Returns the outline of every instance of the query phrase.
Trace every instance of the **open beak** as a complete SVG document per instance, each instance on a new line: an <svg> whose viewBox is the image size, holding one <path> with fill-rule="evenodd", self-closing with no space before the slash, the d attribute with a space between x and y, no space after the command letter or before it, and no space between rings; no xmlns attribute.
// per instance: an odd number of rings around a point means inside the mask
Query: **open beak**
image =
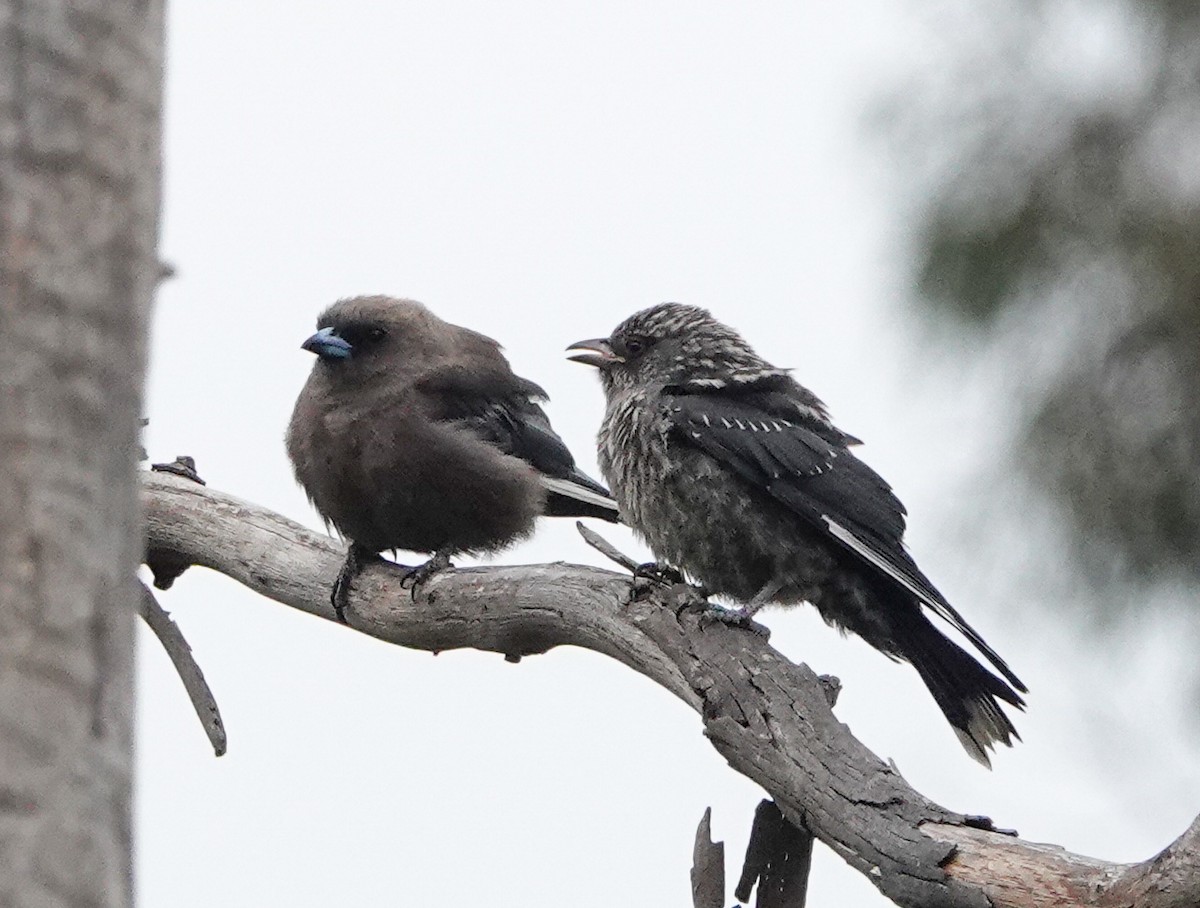
<svg viewBox="0 0 1200 908"><path fill-rule="evenodd" d="M321 329L302 343L301 348L314 353L322 359L346 359L350 357L353 349L352 345L342 338L336 335L334 327L327 327Z"/></svg>
<svg viewBox="0 0 1200 908"><path fill-rule="evenodd" d="M590 339L577 342L568 347L567 351L580 351L569 356L569 360L601 368L605 368L614 364L624 362L624 358L619 356L614 353L607 339Z"/></svg>

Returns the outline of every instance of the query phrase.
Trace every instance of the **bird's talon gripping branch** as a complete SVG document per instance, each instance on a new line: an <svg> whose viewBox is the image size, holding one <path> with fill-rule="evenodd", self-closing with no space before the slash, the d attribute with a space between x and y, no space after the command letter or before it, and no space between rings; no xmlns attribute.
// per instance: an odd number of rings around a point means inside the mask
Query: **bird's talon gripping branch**
<svg viewBox="0 0 1200 908"><path fill-rule="evenodd" d="M346 558L331 590L330 600L338 623L347 624L346 613L353 581L360 573L368 560L377 560L375 553L352 542L347 551Z"/></svg>
<svg viewBox="0 0 1200 908"><path fill-rule="evenodd" d="M709 592L703 585L691 583L681 571L668 565L656 562L650 562L636 566L633 570L632 599L636 601L646 597L655 589L668 588L668 599L677 618L687 608L707 608ZM639 580L646 582L639 586Z"/></svg>
<svg viewBox="0 0 1200 908"><path fill-rule="evenodd" d="M576 525L578 531L587 543L607 558L630 572L633 576L631 599L635 601L645 597L654 586L686 587L687 595L683 596L676 609L676 615L689 605L706 602L710 592L702 585L689 583L683 573L668 565L656 562L638 563L617 549L599 534L577 520ZM637 580L649 580L649 585L638 586Z"/></svg>
<svg viewBox="0 0 1200 908"><path fill-rule="evenodd" d="M646 562L638 565L633 572L634 580L642 578L651 580L665 586L670 586L687 582L682 572L668 564L657 562Z"/></svg>
<svg viewBox="0 0 1200 908"><path fill-rule="evenodd" d="M770 629L752 619L757 610L745 607L735 608L726 608L705 602L703 606L700 617L701 626L706 626L714 624L722 624L747 630L768 641L770 637Z"/></svg>
<svg viewBox="0 0 1200 908"><path fill-rule="evenodd" d="M336 620L342 624L348 624L345 613L350 587L350 579L345 563L337 576L330 595L330 601L335 613Z"/></svg>
<svg viewBox="0 0 1200 908"><path fill-rule="evenodd" d="M444 550L439 550L424 564L408 569L402 581L402 588L411 589L415 595L417 588L436 574L453 567L449 553Z"/></svg>

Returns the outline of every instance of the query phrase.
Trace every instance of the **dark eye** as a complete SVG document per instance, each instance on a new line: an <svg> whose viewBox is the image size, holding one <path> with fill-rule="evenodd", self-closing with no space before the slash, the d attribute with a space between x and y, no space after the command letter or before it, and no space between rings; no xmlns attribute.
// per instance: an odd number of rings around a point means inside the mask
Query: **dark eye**
<svg viewBox="0 0 1200 908"><path fill-rule="evenodd" d="M378 326L351 325L343 328L338 332L341 337L354 346L362 346L377 342L386 336L387 332L385 328Z"/></svg>

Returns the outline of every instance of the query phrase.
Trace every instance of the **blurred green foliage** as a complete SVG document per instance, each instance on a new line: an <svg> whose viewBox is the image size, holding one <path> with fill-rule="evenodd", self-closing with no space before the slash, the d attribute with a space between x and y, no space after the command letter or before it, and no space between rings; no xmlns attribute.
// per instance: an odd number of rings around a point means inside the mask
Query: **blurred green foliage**
<svg viewBox="0 0 1200 908"><path fill-rule="evenodd" d="M1053 363L1013 362L1050 381L1031 390L1024 437L1015 445L1022 470L1057 500L1074 522L1082 563L1099 578L1200 580L1200 2L1027 0L1023 2L961 6L961 21L975 23L944 43L949 60L926 70L906 92L898 122L903 145L945 149L924 167L914 250L920 298L985 337L1006 336L1013 350L1055 359ZM1035 342L1056 333L1063 339L1050 345ZM955 33L954 24L938 23L943 32Z"/></svg>

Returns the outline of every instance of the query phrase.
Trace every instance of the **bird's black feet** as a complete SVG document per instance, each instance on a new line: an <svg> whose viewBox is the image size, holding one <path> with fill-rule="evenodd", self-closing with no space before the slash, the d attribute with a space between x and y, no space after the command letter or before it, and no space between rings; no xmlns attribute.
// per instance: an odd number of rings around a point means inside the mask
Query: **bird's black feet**
<svg viewBox="0 0 1200 908"><path fill-rule="evenodd" d="M726 608L709 603L705 603L700 619L703 626L718 623L746 629L766 639L770 638L770 629L752 619L759 609L753 606L744 606L737 608Z"/></svg>
<svg viewBox="0 0 1200 908"><path fill-rule="evenodd" d="M687 608L706 604L709 591L701 585L690 583L683 572L665 563L650 562L632 566L632 597L635 602L650 594L654 586L639 585L639 580L648 580L653 585L668 588L668 599L677 615Z"/></svg>
<svg viewBox="0 0 1200 908"><path fill-rule="evenodd" d="M448 550L438 550L428 561L421 565L407 569L401 587L411 589L415 592L417 588L436 574L452 567Z"/></svg>
<svg viewBox="0 0 1200 908"><path fill-rule="evenodd" d="M364 566L368 561L377 558L376 554L352 542L347 552L346 558L333 586L330 598L337 620L343 624L348 624L345 613L354 579L360 574Z"/></svg>
<svg viewBox="0 0 1200 908"><path fill-rule="evenodd" d="M671 586L687 582L685 577L681 571L665 563L655 562L647 562L636 566L632 573L635 581L640 578L650 580L665 586Z"/></svg>
<svg viewBox="0 0 1200 908"><path fill-rule="evenodd" d="M753 620L753 616L764 606L773 601L780 591L783 583L776 578L762 588L748 603L740 607L731 609L708 605L701 617L702 625L718 622L737 627L742 627L766 639L770 637L769 629Z"/></svg>

